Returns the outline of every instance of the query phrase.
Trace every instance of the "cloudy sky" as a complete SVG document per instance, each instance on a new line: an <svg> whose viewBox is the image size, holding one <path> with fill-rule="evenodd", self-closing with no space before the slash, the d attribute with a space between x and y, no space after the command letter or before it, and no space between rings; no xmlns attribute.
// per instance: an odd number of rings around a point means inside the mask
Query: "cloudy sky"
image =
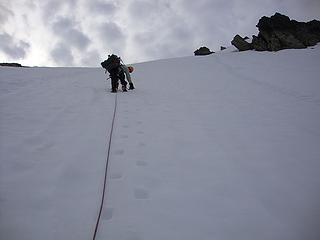
<svg viewBox="0 0 320 240"><path fill-rule="evenodd" d="M320 19L320 0L0 0L0 62L17 62L31 66L97 66L109 53L119 54L126 63L133 63L158 59L193 55L193 51L204 45L215 51L219 50L221 45L228 46L233 37L237 34L250 36L257 33L256 25L261 16L272 16L275 12L279 12L299 21L309 21L313 19Z"/></svg>

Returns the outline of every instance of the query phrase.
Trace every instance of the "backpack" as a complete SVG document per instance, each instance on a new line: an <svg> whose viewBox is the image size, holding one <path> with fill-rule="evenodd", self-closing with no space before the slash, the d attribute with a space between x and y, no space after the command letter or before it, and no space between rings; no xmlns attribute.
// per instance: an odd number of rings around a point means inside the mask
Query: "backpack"
<svg viewBox="0 0 320 240"><path fill-rule="evenodd" d="M102 62L101 61L101 66L107 70L108 71L109 71L120 66L120 58L116 55L113 54L109 56L108 59Z"/></svg>

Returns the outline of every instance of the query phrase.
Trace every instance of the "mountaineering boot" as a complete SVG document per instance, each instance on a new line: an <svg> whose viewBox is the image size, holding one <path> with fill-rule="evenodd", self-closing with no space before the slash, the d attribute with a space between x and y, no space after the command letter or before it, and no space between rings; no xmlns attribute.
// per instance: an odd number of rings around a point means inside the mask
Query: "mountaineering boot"
<svg viewBox="0 0 320 240"><path fill-rule="evenodd" d="M114 93L118 92L117 91L117 89L113 88L112 88L111 92Z"/></svg>
<svg viewBox="0 0 320 240"><path fill-rule="evenodd" d="M131 90L135 89L133 83L129 83L129 90Z"/></svg>
<svg viewBox="0 0 320 240"><path fill-rule="evenodd" d="M127 92L127 89L125 84L124 86L123 84L122 89L123 92Z"/></svg>

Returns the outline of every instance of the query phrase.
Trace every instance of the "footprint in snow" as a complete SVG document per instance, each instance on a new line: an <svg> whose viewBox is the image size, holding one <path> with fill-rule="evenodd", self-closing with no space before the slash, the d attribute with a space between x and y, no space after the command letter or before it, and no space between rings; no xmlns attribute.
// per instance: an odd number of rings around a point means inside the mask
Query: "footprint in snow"
<svg viewBox="0 0 320 240"><path fill-rule="evenodd" d="M36 152L39 152L47 150L53 147L55 145L52 143L45 143L41 145L40 145L37 147L35 149Z"/></svg>
<svg viewBox="0 0 320 240"><path fill-rule="evenodd" d="M41 145L43 143L43 139L39 136L33 136L35 137L31 137L25 140L24 141L25 144L30 145Z"/></svg>
<svg viewBox="0 0 320 240"><path fill-rule="evenodd" d="M143 239L139 233L134 231L129 231L131 230L127 231L126 232L127 237L124 239L131 240L143 240Z"/></svg>
<svg viewBox="0 0 320 240"><path fill-rule="evenodd" d="M147 162L146 162L142 160L138 160L137 162L136 160L136 165L139 166L147 166Z"/></svg>
<svg viewBox="0 0 320 240"><path fill-rule="evenodd" d="M137 188L135 189L134 190L134 197L137 199L148 199L149 197L149 191L145 189L141 188Z"/></svg>
<svg viewBox="0 0 320 240"><path fill-rule="evenodd" d="M113 215L113 210L115 209L111 208L107 208L103 210L102 215L102 219L104 220L108 220L112 219Z"/></svg>
<svg viewBox="0 0 320 240"><path fill-rule="evenodd" d="M124 150L120 149L122 150L116 150L115 153L116 155L120 155L124 154Z"/></svg>
<svg viewBox="0 0 320 240"><path fill-rule="evenodd" d="M111 175L111 179L121 179L122 178L122 174L120 173L112 173Z"/></svg>

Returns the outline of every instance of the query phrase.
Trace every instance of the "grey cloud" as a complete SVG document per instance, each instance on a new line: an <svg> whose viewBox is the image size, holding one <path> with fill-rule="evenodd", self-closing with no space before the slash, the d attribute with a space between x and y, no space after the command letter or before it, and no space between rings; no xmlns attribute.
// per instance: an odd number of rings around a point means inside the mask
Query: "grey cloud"
<svg viewBox="0 0 320 240"><path fill-rule="evenodd" d="M99 26L99 30L101 38L101 40L106 50L113 50L113 52L122 55L123 52L126 46L125 45L125 35L122 31L120 27L116 24L112 22L106 22L108 23L104 23Z"/></svg>
<svg viewBox="0 0 320 240"><path fill-rule="evenodd" d="M152 32L143 32L141 33L135 34L134 38L133 39L133 45L136 50L137 51L138 51L140 55L144 56L146 58L151 58L152 56L157 57L159 53L159 52L156 51L156 43L155 45L156 38L156 34L155 34Z"/></svg>
<svg viewBox="0 0 320 240"><path fill-rule="evenodd" d="M89 6L90 11L91 11L95 14L97 14L106 15L106 16L114 14L118 8L116 2L117 1L106 1L99 0L95 1L90 1Z"/></svg>
<svg viewBox="0 0 320 240"><path fill-rule="evenodd" d="M220 0L201 0L197 1L186 0L182 1L173 2L173 8L179 10L180 15L184 20L186 25L190 26L189 28L190 36L181 36L181 39L188 39L188 48L190 53L201 45L207 45L212 50L216 50L222 45L229 45L231 40L236 33L252 35L255 31L256 18L251 17L256 10L250 8L258 3L249 0L244 2L233 0L228 1Z"/></svg>
<svg viewBox="0 0 320 240"><path fill-rule="evenodd" d="M178 14L179 6L171 1L159 1L149 2L140 0L137 5L135 1L130 6L131 15L134 22L143 23L148 22L147 30L135 34L133 39L135 48L147 58L149 59L171 57L186 55L192 52L192 47L195 36L197 34L195 29L190 24L189 19L184 16L189 16L188 14L184 15Z"/></svg>
<svg viewBox="0 0 320 240"><path fill-rule="evenodd" d="M1 4L0 5L0 23L5 23L8 19L9 17L13 17L14 15L13 11L12 11L5 6Z"/></svg>
<svg viewBox="0 0 320 240"><path fill-rule="evenodd" d="M124 34L121 29L116 23L112 22L108 22L100 25L100 30L102 35L106 40L111 41L123 40L124 36Z"/></svg>
<svg viewBox="0 0 320 240"><path fill-rule="evenodd" d="M54 19L54 16L58 13L59 13L62 8L63 4L63 2L61 1L47 1L45 2L41 2L40 4L40 8L43 9L42 13L42 17L45 23L49 23L50 21L50 20Z"/></svg>
<svg viewBox="0 0 320 240"><path fill-rule="evenodd" d="M175 48L173 48L171 44L164 42L163 43L159 43L153 46L148 46L144 49L144 53L145 53L147 59L155 59L153 58L159 59L163 59L163 58L179 56L180 55L174 55L177 53Z"/></svg>
<svg viewBox="0 0 320 240"><path fill-rule="evenodd" d="M73 65L73 63L74 59L71 51L69 47L62 43L58 43L55 47L51 52L51 56L54 61L60 65L64 66L67 65Z"/></svg>
<svg viewBox="0 0 320 240"><path fill-rule="evenodd" d="M151 1L145 0L138 0L136 1L132 1L129 6L128 9L128 15L132 18L131 20L145 24L149 25L153 23L163 21L168 22L167 16L168 17L170 18L170 14L174 13L173 12L171 8L171 6L170 1L164 0L160 1L160 0Z"/></svg>
<svg viewBox="0 0 320 240"><path fill-rule="evenodd" d="M47 23L47 24L55 20L57 18L55 17L61 16L61 13L64 8L64 7L68 7L70 10L70 12L74 10L78 4L78 0L48 0L44 1L40 1L39 3L39 6L42 10L42 17L45 23Z"/></svg>
<svg viewBox="0 0 320 240"><path fill-rule="evenodd" d="M223 1L225 0L200 0L196 1L190 0L184 0L182 1L177 1L177 2L174 6L181 9L185 11L192 12L197 16L200 17L205 13L209 12L214 13L218 11L224 10L228 10L231 11L234 5L235 0Z"/></svg>
<svg viewBox="0 0 320 240"><path fill-rule="evenodd" d="M191 51L192 53L193 33L183 25L177 26L168 29L160 35L153 32L142 33L135 36L135 45L137 49L145 54L147 58L151 59L154 58L160 58L190 55Z"/></svg>
<svg viewBox="0 0 320 240"><path fill-rule="evenodd" d="M193 1L187 0L189 1L182 1L181 5L175 6L180 8L184 18L188 19L188 22L194 23L196 28L194 30L195 32L200 31L206 31L210 32L214 31L217 26L220 26L226 28L231 27L237 19L235 18L234 9L236 0L231 0L227 1L223 0L199 1Z"/></svg>
<svg viewBox="0 0 320 240"><path fill-rule="evenodd" d="M152 44L156 40L156 36L157 34L153 32L149 32L151 31L147 32L143 32L136 34L135 33L134 40L135 42L142 45L148 44Z"/></svg>
<svg viewBox="0 0 320 240"><path fill-rule="evenodd" d="M289 1L285 4L288 10L289 8L288 15L291 19L297 17L298 19L296 20L305 21L309 21L315 19L320 20L320 1L318 0L292 0L294 1ZM290 12L295 12L294 14L297 16L291 16ZM292 3L295 3L293 7ZM274 0L274 1L276 5L276 1Z"/></svg>
<svg viewBox="0 0 320 240"><path fill-rule="evenodd" d="M20 59L25 57L26 55L27 50L30 48L30 44L24 41L20 40L16 40L10 35L6 33L2 33L4 34L0 34L0 43L1 41L0 50L2 51L8 56L13 59Z"/></svg>
<svg viewBox="0 0 320 240"><path fill-rule="evenodd" d="M32 10L34 10L38 7L37 6L35 2L35 0L25 0L24 5L28 7Z"/></svg>
<svg viewBox="0 0 320 240"><path fill-rule="evenodd" d="M192 31L190 29L186 28L182 25L183 26L176 26L168 31L168 32L165 37L165 38L169 39L167 41L170 45L172 49L175 49L174 53L178 55L184 54L185 55L189 53L185 52L185 53L181 52L184 50L189 50L192 46L192 44L194 40L194 35Z"/></svg>
<svg viewBox="0 0 320 240"><path fill-rule="evenodd" d="M90 39L83 33L77 29L76 28L76 23L70 19L68 18L60 18L54 23L52 28L53 28L54 33L60 37L62 41L66 42L71 47L75 47L79 49L80 50L86 49L90 43Z"/></svg>
<svg viewBox="0 0 320 240"><path fill-rule="evenodd" d="M62 31L64 31L72 28L74 24L71 19L64 17L59 18L56 22L54 22L53 26L53 30L58 33Z"/></svg>
<svg viewBox="0 0 320 240"><path fill-rule="evenodd" d="M133 2L129 5L129 12L132 17L136 17L137 19L141 19L142 22L145 18L149 18L150 20L152 13L153 15L156 10L157 12L157 9L154 2L138 0Z"/></svg>
<svg viewBox="0 0 320 240"><path fill-rule="evenodd" d="M98 51L94 50L85 53L83 58L81 60L81 64L84 66L90 66L94 67L99 66L101 61L102 61L101 57Z"/></svg>

